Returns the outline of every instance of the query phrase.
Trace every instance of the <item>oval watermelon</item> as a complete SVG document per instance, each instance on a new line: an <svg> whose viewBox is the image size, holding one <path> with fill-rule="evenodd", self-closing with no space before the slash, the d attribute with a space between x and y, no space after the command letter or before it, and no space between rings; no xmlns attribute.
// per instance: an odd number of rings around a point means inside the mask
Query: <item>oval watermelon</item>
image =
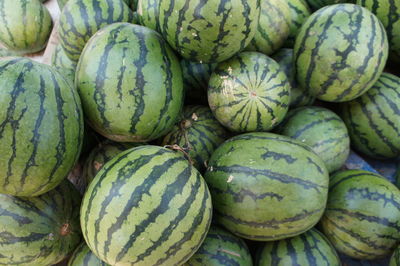
<svg viewBox="0 0 400 266"><path fill-rule="evenodd" d="M68 266L108 266L110 265L102 261L94 255L85 242L82 242L74 252L70 258L68 262Z"/></svg>
<svg viewBox="0 0 400 266"><path fill-rule="evenodd" d="M205 238L210 225L212 212L211 200L207 185L197 170L191 166L184 156L171 150L160 147L147 145L131 149L119 154L106 164L96 176L90 185L83 199L81 210L81 222L83 234L91 250L101 259L112 265L135 265L139 266L158 265L181 265L195 253Z"/></svg>
<svg viewBox="0 0 400 266"><path fill-rule="evenodd" d="M127 23L115 23L104 28L95 34L86 45L78 64L76 72L76 85L81 98L83 107L87 121L97 132L114 141L127 142L144 142L153 140L166 134L173 127L179 116L183 103L183 84L180 64L178 59L168 45L159 34L152 30L141 26Z"/></svg>
<svg viewBox="0 0 400 266"><path fill-rule="evenodd" d="M400 238L400 192L396 187L383 177L374 173L362 170L348 170L336 173L331 178L327 207L324 215L321 220L321 224L323 231L337 250L351 257L359 259L374 259L388 255L398 242Z"/></svg>
<svg viewBox="0 0 400 266"><path fill-rule="evenodd" d="M61 45L62 44L58 44L56 47L52 56L52 63L51 61L52 66L56 68L59 72L61 74L69 81L70 81L72 85L74 85L75 77L75 73L77 64L69 59Z"/></svg>
<svg viewBox="0 0 400 266"><path fill-rule="evenodd" d="M290 12L290 16L291 20L290 25L290 30L289 35L286 41L285 42L284 46L289 48L293 48L295 41L296 38L301 27L306 20L311 14L312 13L306 1L307 0L287 0L289 6Z"/></svg>
<svg viewBox="0 0 400 266"><path fill-rule="evenodd" d="M317 95L318 99L331 102L340 102L349 101L358 97L370 89L380 76L386 63L388 55L388 40L382 24L371 12L360 6L352 4L338 4L323 8L311 15L303 25L296 39L294 50L294 61L299 85L303 88L309 90L310 94Z"/></svg>
<svg viewBox="0 0 400 266"><path fill-rule="evenodd" d="M279 240L300 234L310 229L317 223L324 212L327 198L329 177L328 172L322 160L304 144L290 138L270 133L248 133L231 138L225 142L212 154L205 177L211 192L217 222L221 224L233 233L244 238L261 241Z"/></svg>

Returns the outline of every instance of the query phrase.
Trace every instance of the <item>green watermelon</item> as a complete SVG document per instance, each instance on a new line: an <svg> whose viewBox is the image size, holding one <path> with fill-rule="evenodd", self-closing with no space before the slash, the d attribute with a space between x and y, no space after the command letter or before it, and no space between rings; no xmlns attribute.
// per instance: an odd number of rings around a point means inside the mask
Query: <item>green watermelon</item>
<svg viewBox="0 0 400 266"><path fill-rule="evenodd" d="M350 2L354 2L356 1L348 0L306 0L308 4L313 10L317 10L329 5L339 4L342 3Z"/></svg>
<svg viewBox="0 0 400 266"><path fill-rule="evenodd" d="M289 106L293 108L296 107L308 105L312 105L315 100L315 96L309 94L308 90L302 88L298 86L295 75L295 70L293 66L293 49L287 49L283 48L273 55L272 57L275 61L279 63L282 69L288 77L291 86L290 93L290 102Z"/></svg>
<svg viewBox="0 0 400 266"><path fill-rule="evenodd" d="M352 143L355 148L361 152L371 157L379 159L397 158L400 154L400 78L388 73L384 73L369 91L360 97L354 100L341 105L342 117L348 128Z"/></svg>
<svg viewBox="0 0 400 266"><path fill-rule="evenodd" d="M67 175L78 159L82 144L83 132L83 116L79 96L67 81L53 68L26 58L12 58L0 61L0 105L4 108L0 110L0 167L0 193L22 196L36 196L44 193L56 187Z"/></svg>
<svg viewBox="0 0 400 266"><path fill-rule="evenodd" d="M311 12L310 8L307 3L306 0L286 0L288 3L290 11L290 16L291 20L290 25L290 30L289 35L284 45L286 47L291 48L294 46L295 40L301 27L306 20L311 14Z"/></svg>
<svg viewBox="0 0 400 266"><path fill-rule="evenodd" d="M169 134L165 136L162 142L162 145L178 145L184 150L193 162L195 167L202 173L205 169L209 158L215 149L228 137L228 133L219 123L215 118L209 108L205 106L186 106L183 113L182 118L175 126Z"/></svg>
<svg viewBox="0 0 400 266"><path fill-rule="evenodd" d="M304 144L285 136L260 132L239 135L228 140L224 143L212 154L205 177L212 196L216 221L238 236L249 239L260 241L267 241L283 239L300 234L310 229L318 222L324 211L327 199L329 178L327 170L322 160Z"/></svg>
<svg viewBox="0 0 400 266"><path fill-rule="evenodd" d="M283 266L290 265L313 266L340 266L341 264L339 257L334 248L324 235L315 229L312 229L302 234L292 238L271 242L266 242L258 252L256 265L261 266Z"/></svg>
<svg viewBox="0 0 400 266"><path fill-rule="evenodd" d="M60 15L59 31L60 41L61 44L68 57L73 61L77 62L86 43L97 31L110 24L118 22L133 22L133 14L129 7L121 0L104 0L100 1L96 0L69 0L63 9Z"/></svg>
<svg viewBox="0 0 400 266"><path fill-rule="evenodd" d="M399 266L400 264L400 246L397 246L390 259L390 261L389 266Z"/></svg>
<svg viewBox="0 0 400 266"><path fill-rule="evenodd" d="M210 107L218 121L223 125L232 131L238 132L261 131L268 131L281 122L288 110L290 85L286 75L277 63L266 55L256 52L243 52L228 60L219 64L213 73L210 79L208 91L208 99Z"/></svg>
<svg viewBox="0 0 400 266"><path fill-rule="evenodd" d="M0 218L0 239L1 243L0 260L0 265L24 265L29 266L36 265L44 266L56 264L66 258L79 244L81 240L81 232L79 222L79 215L80 195L68 181L63 181L61 185L45 194L35 197L16 197L3 194L0 194L0 207L1 211Z"/></svg>
<svg viewBox="0 0 400 266"><path fill-rule="evenodd" d="M351 257L359 259L374 259L388 255L398 242L400 238L400 192L396 187L383 177L374 173L362 170L347 170L336 173L331 177L327 207L321 222L322 230L338 251L339 251Z"/></svg>
<svg viewBox="0 0 400 266"><path fill-rule="evenodd" d="M221 62L228 59L245 48L253 38L256 32L260 10L260 0L249 0L245 1L241 0L210 0L206 1L196 0L190 2L183 0L141 0L138 4L138 13L142 24L155 30L159 31L168 42L182 57L188 60L203 63Z"/></svg>
<svg viewBox="0 0 400 266"><path fill-rule="evenodd" d="M310 94L317 95L318 99L331 102L339 102L348 101L358 97L370 89L380 76L386 63L388 52L388 43L386 34L382 24L373 14L363 7L352 4L337 4L320 9L307 19L303 25L296 39L294 50L294 61L299 85L303 88L309 90Z"/></svg>
<svg viewBox="0 0 400 266"><path fill-rule="evenodd" d="M400 63L400 1L396 0L357 0L357 4L361 5L365 7L371 11L378 17L385 27L388 36L390 51L390 59L399 63Z"/></svg>
<svg viewBox="0 0 400 266"><path fill-rule="evenodd" d="M289 8L288 4L286 0L261 0L261 12L258 25L256 34L250 43L246 50L251 51L257 51L267 55L271 55L280 48L281 48L286 40L290 33L291 19L291 12Z"/></svg>
<svg viewBox="0 0 400 266"><path fill-rule="evenodd" d="M212 212L211 199L206 183L196 169L190 165L184 156L171 150L156 146L147 145L134 148L121 153L105 164L88 188L83 200L81 210L81 222L83 234L88 245L95 255L104 261L112 265L133 265L137 266L160 265L181 265L195 253L205 238L210 225Z"/></svg>
<svg viewBox="0 0 400 266"><path fill-rule="evenodd" d="M107 266L110 265L106 263L97 258L89 248L85 242L82 242L74 252L70 258L68 262L68 266Z"/></svg>
<svg viewBox="0 0 400 266"><path fill-rule="evenodd" d="M164 135L170 131L178 118L183 104L183 84L180 63L172 50L159 34L148 28L127 23L114 23L97 32L88 42L79 61L76 72L76 85L82 100L83 107L87 121L97 132L112 140L122 142L144 142L153 140Z"/></svg>
<svg viewBox="0 0 400 266"><path fill-rule="evenodd" d="M350 151L350 140L346 126L340 117L328 109L320 107L311 106L309 107L301 107L290 111L283 122L278 126L277 131L278 133L295 139L308 145L324 162L327 168L330 173L340 169L347 159Z"/></svg>
<svg viewBox="0 0 400 266"><path fill-rule="evenodd" d="M0 0L0 42L8 49L22 53L34 53L43 50L46 45L52 29L53 25L51 16L48 10L39 1L23 0Z"/></svg>
<svg viewBox="0 0 400 266"><path fill-rule="evenodd" d="M62 44L58 44L56 47L52 56L52 60L51 62L52 66L56 68L59 72L61 74L69 81L70 81L73 85L75 80L76 62L74 62L69 59L61 45Z"/></svg>
<svg viewBox="0 0 400 266"><path fill-rule="evenodd" d="M206 238L201 246L196 253L192 256L190 260L185 263L184 266L224 266L228 265L233 266L253 266L252 258L248 248L244 241L218 226L211 226Z"/></svg>

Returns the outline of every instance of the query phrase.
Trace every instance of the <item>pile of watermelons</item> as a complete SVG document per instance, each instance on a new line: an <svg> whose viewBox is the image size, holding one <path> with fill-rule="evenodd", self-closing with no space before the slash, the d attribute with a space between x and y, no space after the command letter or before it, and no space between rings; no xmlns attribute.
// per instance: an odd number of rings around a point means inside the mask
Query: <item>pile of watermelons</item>
<svg viewBox="0 0 400 266"><path fill-rule="evenodd" d="M58 28L60 42L53 55L52 66L41 64L24 56L44 49L53 26L50 14L40 0L0 0L0 41L2 45L0 67L0 265L52 265L68 259L68 265L207 265L388 265L400 265L400 190L379 171L352 163L355 155L350 146L368 161L397 166L400 149L400 0L128 0L58 0L61 11Z"/></svg>

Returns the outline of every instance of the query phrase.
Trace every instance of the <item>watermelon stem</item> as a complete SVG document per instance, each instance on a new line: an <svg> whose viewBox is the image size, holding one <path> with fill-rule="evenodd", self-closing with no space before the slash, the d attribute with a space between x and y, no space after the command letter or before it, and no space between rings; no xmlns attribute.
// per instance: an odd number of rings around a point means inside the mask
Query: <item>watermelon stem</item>
<svg viewBox="0 0 400 266"><path fill-rule="evenodd" d="M190 163L192 166L194 163L193 161L187 152L186 153L185 149L176 144L172 144L174 145L165 145L164 148L167 148L173 150L182 152L186 158Z"/></svg>
<svg viewBox="0 0 400 266"><path fill-rule="evenodd" d="M71 231L70 224L68 223L64 223L61 227L60 232L61 236L67 236Z"/></svg>

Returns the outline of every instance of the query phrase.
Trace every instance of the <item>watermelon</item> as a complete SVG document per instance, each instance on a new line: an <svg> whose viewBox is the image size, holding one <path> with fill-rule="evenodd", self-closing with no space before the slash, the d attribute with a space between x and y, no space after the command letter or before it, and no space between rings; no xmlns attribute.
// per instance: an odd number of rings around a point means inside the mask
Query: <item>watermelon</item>
<svg viewBox="0 0 400 266"><path fill-rule="evenodd" d="M214 63L221 62L228 59L245 48L253 38L256 32L260 10L260 0L249 0L245 1L241 0L210 0L206 1L196 0L190 2L182 0L171 1L169 0L140 0L137 12L142 24L155 30L159 31L168 42L182 57L188 60L203 63Z"/></svg>
<svg viewBox="0 0 400 266"><path fill-rule="evenodd" d="M215 118L209 108L205 106L186 106L183 113L182 118L174 127L170 133L163 138L162 145L178 145L184 150L193 162L195 167L202 173L205 169L209 158L215 149L228 137L228 133L219 123Z"/></svg>
<svg viewBox="0 0 400 266"><path fill-rule="evenodd" d="M257 31L246 50L251 51L257 51L267 55L271 55L280 48L281 48L286 40L290 33L291 19L291 15L289 7L287 1L277 0L261 0L261 12L257 29Z"/></svg>
<svg viewBox="0 0 400 266"><path fill-rule="evenodd" d="M390 261L389 266L399 266L400 264L400 246L397 246L390 259Z"/></svg>
<svg viewBox="0 0 400 266"><path fill-rule="evenodd" d="M236 266L251 266L253 265L251 256L248 248L245 242L241 239L235 236L226 230L218 226L211 226L206 238L197 252L192 256L190 260L185 263L184 266L223 266L227 265Z"/></svg>
<svg viewBox="0 0 400 266"><path fill-rule="evenodd" d="M354 2L356 1L348 0L306 0L308 4L313 10L317 10L329 5L339 4L342 3L350 2Z"/></svg>
<svg viewBox="0 0 400 266"><path fill-rule="evenodd" d="M81 241L81 232L79 222L79 213L80 195L68 181L64 181L56 188L48 192L37 197L17 197L4 194L0 194L0 207L1 211L0 218L0 237L1 241L0 264L5 265L27 265L25 266L38 265L43 266L56 264L66 258L76 247Z"/></svg>
<svg viewBox="0 0 400 266"><path fill-rule="evenodd" d="M321 107L309 106L311 107L301 107L290 111L283 122L279 126L277 129L277 133L296 139L310 146L313 150L324 162L327 168L330 173L340 169L347 159L350 151L350 140L346 126L340 117L328 109Z"/></svg>
<svg viewBox="0 0 400 266"><path fill-rule="evenodd" d="M183 155L168 149L156 146L147 145L134 148L121 153L105 164L88 188L83 200L81 210L81 222L83 234L90 249L102 260L112 265L133 265L137 266L160 265L181 265L195 253L205 238L210 225L212 212L211 199L206 183L197 170L191 166Z"/></svg>
<svg viewBox="0 0 400 266"><path fill-rule="evenodd" d="M170 131L179 117L183 103L183 83L180 62L168 45L157 32L142 26L125 23L114 23L97 32L88 42L79 61L76 72L76 85L80 95L87 122L99 133L112 140L122 142L144 142L153 140L164 135Z"/></svg>
<svg viewBox="0 0 400 266"><path fill-rule="evenodd" d="M304 144L288 137L269 133L259 132L239 135L224 142L211 156L205 178L212 196L216 221L238 236L248 239L260 241L278 240L298 235L310 229L318 222L324 211L327 199L329 178L327 170L322 160Z"/></svg>
<svg viewBox="0 0 400 266"><path fill-rule="evenodd" d="M55 49L53 53L52 58L51 65L56 68L59 72L61 74L69 81L73 84L74 84L76 67L76 62L71 61L60 44L58 44Z"/></svg>
<svg viewBox="0 0 400 266"><path fill-rule="evenodd" d="M388 36L390 51L390 59L399 63L400 63L400 1L396 0L357 0L357 4L361 5L365 7L374 13L378 17L385 27Z"/></svg>
<svg viewBox="0 0 400 266"><path fill-rule="evenodd" d="M0 0L0 42L7 48L22 53L34 53L43 50L46 45L52 29L53 25L50 13L39 1L23 0Z"/></svg>
<svg viewBox="0 0 400 266"><path fill-rule="evenodd" d="M70 258L68 262L68 266L107 266L110 265L106 263L97 258L89 248L85 242L82 242L76 249Z"/></svg>
<svg viewBox="0 0 400 266"><path fill-rule="evenodd" d="M370 89L380 76L386 63L388 55L388 40L382 24L370 11L360 6L352 4L338 4L323 8L311 15L303 25L296 39L294 50L294 61L299 85L303 88L309 90L310 94L317 95L318 99L331 102L338 102L349 101L358 97Z"/></svg>
<svg viewBox="0 0 400 266"><path fill-rule="evenodd" d="M329 266L340 266L341 264L339 257L334 248L324 235L315 229L312 229L302 234L292 238L271 242L266 242L258 252L256 265L263 266L286 266L284 265L320 266L324 265Z"/></svg>
<svg viewBox="0 0 400 266"><path fill-rule="evenodd" d="M121 0L104 0L100 1L96 0L69 0L63 9L60 15L59 30L60 42L67 55L72 61L77 62L86 43L98 30L110 24L118 22L129 22L133 21L133 14L129 7Z"/></svg>
<svg viewBox="0 0 400 266"><path fill-rule="evenodd" d="M286 0L288 3L290 11L290 18L291 18L289 35L284 45L286 47L291 48L294 46L295 40L300 29L302 25L305 21L311 14L311 12L310 8L307 3L306 0Z"/></svg>
<svg viewBox="0 0 400 266"><path fill-rule="evenodd" d="M391 183L383 177L374 173L362 170L347 170L336 173L331 177L327 207L321 222L322 230L338 251L339 251L351 257L359 259L374 259L388 255L397 244L400 239L400 191Z"/></svg>
<svg viewBox="0 0 400 266"><path fill-rule="evenodd" d="M315 96L309 94L308 89L302 89L298 84L296 80L295 74L295 70L292 63L293 61L293 49L289 49L283 48L273 55L272 58L277 62L278 62L284 72L287 76L291 86L290 93L290 102L289 107L293 108L301 106L312 105L315 100Z"/></svg>
<svg viewBox="0 0 400 266"><path fill-rule="evenodd" d="M382 75L372 88L362 96L352 101L341 104L342 117L348 128L353 147L370 157L380 159L395 158L400 155L400 78L388 73L383 73Z"/></svg>
<svg viewBox="0 0 400 266"><path fill-rule="evenodd" d="M277 63L266 55L256 52L243 52L228 60L219 64L212 74L210 79L208 91L208 99L210 107L218 121L223 125L232 131L238 132L261 131L268 131L281 122L288 110L290 85L286 75Z"/></svg>
<svg viewBox="0 0 400 266"><path fill-rule="evenodd" d="M56 187L67 175L78 159L82 143L83 133L83 116L79 96L66 80L54 69L49 66L24 58L13 58L0 61L0 104L3 108L0 111L0 170L0 193L22 196L36 196L44 193Z"/></svg>

